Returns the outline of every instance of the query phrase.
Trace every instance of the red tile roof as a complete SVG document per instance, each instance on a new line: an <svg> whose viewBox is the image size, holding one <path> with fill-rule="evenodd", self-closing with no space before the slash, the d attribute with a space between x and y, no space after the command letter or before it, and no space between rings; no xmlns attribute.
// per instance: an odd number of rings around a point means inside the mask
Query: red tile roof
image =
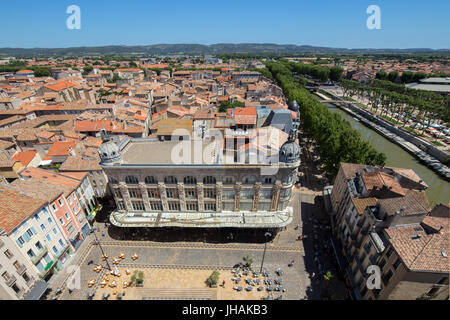
<svg viewBox="0 0 450 320"><path fill-rule="evenodd" d="M94 137L88 136L84 139L84 143L86 147L94 147L98 148L103 142L102 140Z"/></svg>
<svg viewBox="0 0 450 320"><path fill-rule="evenodd" d="M235 124L238 125L254 125L256 122L256 115L235 115Z"/></svg>
<svg viewBox="0 0 450 320"><path fill-rule="evenodd" d="M67 141L59 142L59 141L54 143L47 153L46 157L57 156L65 156L69 155L71 151L76 147L77 141Z"/></svg>
<svg viewBox="0 0 450 320"><path fill-rule="evenodd" d="M45 205L46 201L45 201L27 196L18 191L6 188L0 188L0 228L4 229L8 234L28 218L35 212L43 206Z"/></svg>
<svg viewBox="0 0 450 320"><path fill-rule="evenodd" d="M34 73L34 71L32 70L19 70L21 71L17 71L16 74L23 74L30 73Z"/></svg>
<svg viewBox="0 0 450 320"><path fill-rule="evenodd" d="M428 234L424 231L416 231L423 228L413 225L411 226L401 227L393 229L385 229L391 243L405 264L410 270L432 272L450 272L450 267L449 258L444 256L444 253L449 254L449 245L448 247L450 233L446 230L440 233Z"/></svg>
<svg viewBox="0 0 450 320"><path fill-rule="evenodd" d="M363 172L361 175L362 180L366 188L369 192L376 188L380 189L386 187L392 192L398 194L402 196L406 195L406 193L397 180L393 177L384 173L376 172Z"/></svg>
<svg viewBox="0 0 450 320"><path fill-rule="evenodd" d="M136 68L118 68L120 69L116 69L115 71L124 72L144 72L140 69Z"/></svg>
<svg viewBox="0 0 450 320"><path fill-rule="evenodd" d="M153 69L151 68L156 69L154 68L159 69L163 69L169 67L169 64L153 64L151 65L143 65L144 68Z"/></svg>
<svg viewBox="0 0 450 320"><path fill-rule="evenodd" d="M27 150L29 151L17 152L11 159L11 160L18 161L22 163L22 165L26 167L33 159L37 153L37 151L33 150Z"/></svg>
<svg viewBox="0 0 450 320"><path fill-rule="evenodd" d="M242 116L247 115L256 116L257 114L256 107L246 107L244 108L235 108L234 110L234 114L236 115L240 115Z"/></svg>
<svg viewBox="0 0 450 320"><path fill-rule="evenodd" d="M22 176L29 177L33 177L42 180L47 181L61 185L70 188L75 189L80 185L80 181L54 172L33 167L29 167L20 173Z"/></svg>
<svg viewBox="0 0 450 320"><path fill-rule="evenodd" d="M76 86L71 82L69 81L61 81L53 85L45 85L45 87L53 91L57 91L57 92L68 88Z"/></svg>
<svg viewBox="0 0 450 320"><path fill-rule="evenodd" d="M75 131L80 132L97 132L101 130L103 128L108 131L112 131L113 129L113 121L111 120L104 120L94 121L88 120L85 120L81 121L76 121L75 126Z"/></svg>

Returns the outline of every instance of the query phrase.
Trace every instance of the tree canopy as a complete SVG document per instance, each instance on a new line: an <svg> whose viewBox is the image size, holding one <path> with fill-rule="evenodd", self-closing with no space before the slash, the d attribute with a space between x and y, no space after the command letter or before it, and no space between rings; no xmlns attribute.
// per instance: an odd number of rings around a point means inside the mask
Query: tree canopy
<svg viewBox="0 0 450 320"><path fill-rule="evenodd" d="M300 116L302 123L303 130L313 139L317 142L319 148L320 160L324 165L327 172L333 177L337 174L341 162L347 162L374 165L384 165L387 157L382 153L378 152L361 137L360 133L351 127L350 123L343 119L340 115L333 113L298 82L292 77L292 70L300 70L288 62L279 61L281 62L266 62L266 66L283 90L285 95L289 101L296 99L300 107ZM315 72L320 72L318 68Z"/></svg>

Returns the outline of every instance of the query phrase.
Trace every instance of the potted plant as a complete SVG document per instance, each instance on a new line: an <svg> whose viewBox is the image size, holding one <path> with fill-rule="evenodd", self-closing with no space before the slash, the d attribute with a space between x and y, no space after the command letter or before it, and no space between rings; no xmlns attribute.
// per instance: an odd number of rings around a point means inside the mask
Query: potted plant
<svg viewBox="0 0 450 320"><path fill-rule="evenodd" d="M218 271L214 271L208 278L207 277L206 284L212 288L216 288L217 287L220 274Z"/></svg>
<svg viewBox="0 0 450 320"><path fill-rule="evenodd" d="M244 264L245 267L250 269L252 268L253 260L250 256L246 255L248 256L246 256L243 258Z"/></svg>
<svg viewBox="0 0 450 320"><path fill-rule="evenodd" d="M137 288L138 287L143 287L144 285L144 273L141 271L135 270L131 277L130 282L135 284Z"/></svg>

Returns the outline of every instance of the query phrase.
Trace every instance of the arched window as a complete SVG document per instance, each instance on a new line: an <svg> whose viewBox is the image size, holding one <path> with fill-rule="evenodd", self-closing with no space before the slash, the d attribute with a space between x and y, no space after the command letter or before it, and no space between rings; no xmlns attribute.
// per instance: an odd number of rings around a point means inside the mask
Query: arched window
<svg viewBox="0 0 450 320"><path fill-rule="evenodd" d="M169 176L164 178L166 179L164 180L166 184L177 184L177 179L173 176Z"/></svg>
<svg viewBox="0 0 450 320"><path fill-rule="evenodd" d="M134 176L128 176L125 178L125 182L128 184L137 184L139 183L137 178Z"/></svg>
<svg viewBox="0 0 450 320"><path fill-rule="evenodd" d="M273 184L275 180L273 176L266 176L262 178L262 183L265 184Z"/></svg>
<svg viewBox="0 0 450 320"><path fill-rule="evenodd" d="M145 177L145 183L148 184L157 184L157 181L155 177L153 176L149 176Z"/></svg>
<svg viewBox="0 0 450 320"><path fill-rule="evenodd" d="M193 184L197 184L197 182L196 178L191 176L188 176L184 178L184 184L188 184L192 185Z"/></svg>
<svg viewBox="0 0 450 320"><path fill-rule="evenodd" d="M253 184L257 181L256 180L254 176L248 176L244 177L244 178L242 182L244 183L242 184Z"/></svg>
<svg viewBox="0 0 450 320"><path fill-rule="evenodd" d="M216 178L211 176L208 176L204 178L203 181L204 184L216 184Z"/></svg>
<svg viewBox="0 0 450 320"><path fill-rule="evenodd" d="M223 179L223 184L227 185L234 184L235 182L235 178L231 176L228 176Z"/></svg>
<svg viewBox="0 0 450 320"><path fill-rule="evenodd" d="M113 177L109 177L109 182L112 184L118 184L118 181L114 178Z"/></svg>

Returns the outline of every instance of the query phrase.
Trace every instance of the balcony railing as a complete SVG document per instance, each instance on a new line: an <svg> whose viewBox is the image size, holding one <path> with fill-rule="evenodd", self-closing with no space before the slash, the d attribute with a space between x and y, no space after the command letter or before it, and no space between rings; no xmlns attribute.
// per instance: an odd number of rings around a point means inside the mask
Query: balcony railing
<svg viewBox="0 0 450 320"><path fill-rule="evenodd" d="M25 265L20 264L16 269L18 274L21 275L23 275L25 273L26 269Z"/></svg>
<svg viewBox="0 0 450 320"><path fill-rule="evenodd" d="M36 264L48 251L47 247L45 245L43 248L35 257L31 258L31 262L34 264Z"/></svg>
<svg viewBox="0 0 450 320"><path fill-rule="evenodd" d="M7 281L6 279L6 285L10 287L16 282L16 277L13 275L11 275Z"/></svg>

